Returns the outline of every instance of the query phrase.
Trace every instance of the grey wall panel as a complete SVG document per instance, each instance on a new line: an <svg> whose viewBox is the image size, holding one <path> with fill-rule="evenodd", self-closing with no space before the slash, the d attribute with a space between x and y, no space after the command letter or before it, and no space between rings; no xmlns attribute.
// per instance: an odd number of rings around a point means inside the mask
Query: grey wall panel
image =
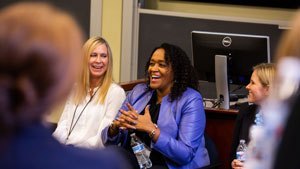
<svg viewBox="0 0 300 169"><path fill-rule="evenodd" d="M138 57L138 78L144 77L144 68L145 64L153 49L157 46L164 42L171 43L179 46L183 48L191 59L192 58L191 35L191 31L195 30L202 31L208 31L230 33L237 33L259 35L270 36L270 45L271 59L273 56L282 31L278 27L278 25L266 24L262 24L242 22L224 21L182 17L148 14L142 13L140 14L139 29L139 34Z"/></svg>

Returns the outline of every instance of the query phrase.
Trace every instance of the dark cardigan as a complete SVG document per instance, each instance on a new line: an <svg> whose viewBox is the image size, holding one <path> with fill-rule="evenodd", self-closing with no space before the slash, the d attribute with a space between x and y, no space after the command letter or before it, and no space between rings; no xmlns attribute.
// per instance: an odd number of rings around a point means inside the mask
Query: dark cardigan
<svg viewBox="0 0 300 169"><path fill-rule="evenodd" d="M234 133L233 134L231 150L230 155L230 162L235 159L236 159L236 150L240 140L243 139L245 140L248 145L249 139L249 130L252 124L253 126L255 118L256 111L257 113L258 106L254 104L250 104L247 102L239 105L239 113L236 120L235 125Z"/></svg>

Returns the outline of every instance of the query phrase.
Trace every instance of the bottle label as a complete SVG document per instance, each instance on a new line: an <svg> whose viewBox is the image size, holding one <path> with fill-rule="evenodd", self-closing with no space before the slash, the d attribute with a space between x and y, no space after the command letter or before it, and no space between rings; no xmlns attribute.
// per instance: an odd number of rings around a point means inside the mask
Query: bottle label
<svg viewBox="0 0 300 169"><path fill-rule="evenodd" d="M144 145L143 144L139 144L137 145L132 147L133 152L136 153L140 152L144 149Z"/></svg>
<svg viewBox="0 0 300 169"><path fill-rule="evenodd" d="M238 160L243 161L247 160L246 159L246 153L242 151L238 151L236 154Z"/></svg>

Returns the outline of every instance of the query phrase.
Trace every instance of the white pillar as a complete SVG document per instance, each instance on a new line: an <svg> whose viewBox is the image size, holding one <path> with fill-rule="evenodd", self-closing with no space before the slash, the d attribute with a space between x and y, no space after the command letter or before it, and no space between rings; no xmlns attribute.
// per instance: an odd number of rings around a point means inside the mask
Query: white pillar
<svg viewBox="0 0 300 169"><path fill-rule="evenodd" d="M138 11L138 0L125 0L127 1L123 1L123 5L122 28L122 34L121 55L121 62L120 67L121 65L120 74L120 81L123 82L127 81L134 80L137 78L137 61L138 55L137 57L138 49L138 22L139 18Z"/></svg>
<svg viewBox="0 0 300 169"><path fill-rule="evenodd" d="M102 32L102 0L91 0L90 13L90 37L97 36L101 36Z"/></svg>

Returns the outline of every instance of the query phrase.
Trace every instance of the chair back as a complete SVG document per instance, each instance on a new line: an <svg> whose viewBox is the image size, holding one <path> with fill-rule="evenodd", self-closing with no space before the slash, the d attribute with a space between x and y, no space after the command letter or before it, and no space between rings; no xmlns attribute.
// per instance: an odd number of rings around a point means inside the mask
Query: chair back
<svg viewBox="0 0 300 169"><path fill-rule="evenodd" d="M210 160L210 165L203 167L199 168L202 169L219 169L221 165L221 164L218 151L214 142L206 133L204 134L205 140L205 146L208 152L208 153Z"/></svg>

